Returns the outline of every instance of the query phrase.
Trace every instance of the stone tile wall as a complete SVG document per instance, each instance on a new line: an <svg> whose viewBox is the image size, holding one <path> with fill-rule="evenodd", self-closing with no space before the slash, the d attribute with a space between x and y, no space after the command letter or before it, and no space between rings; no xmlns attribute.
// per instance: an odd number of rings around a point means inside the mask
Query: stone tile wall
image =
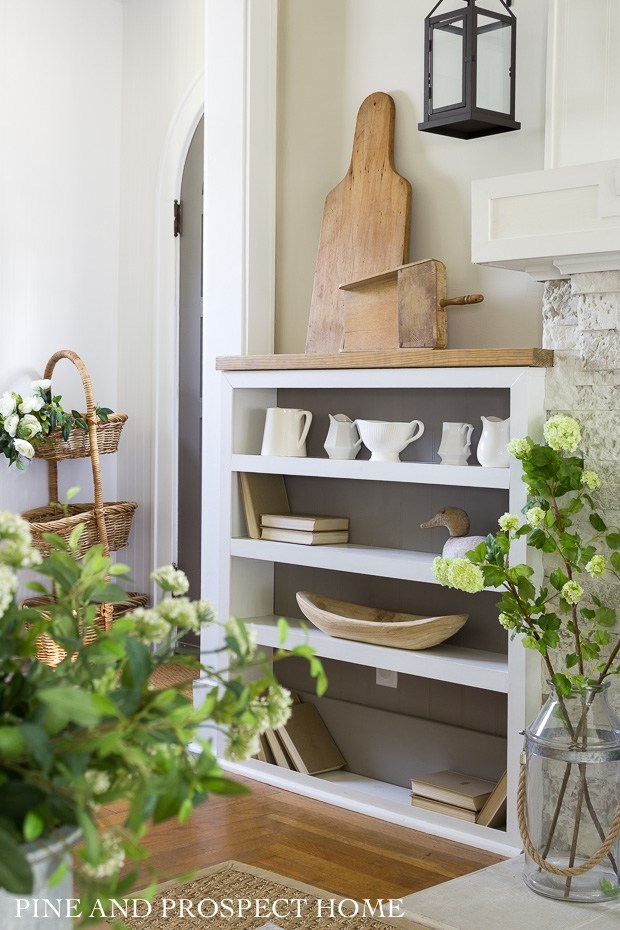
<svg viewBox="0 0 620 930"><path fill-rule="evenodd" d="M583 431L582 448L588 467L597 472L604 484L598 494L601 512L608 526L620 526L620 271L578 274L565 281L550 281L545 284L543 299L543 347L555 350L555 366L547 373L546 408L549 415L559 412L570 414L580 421ZM601 597L620 610L620 584L594 582ZM620 675L612 683L612 703L620 713ZM546 557L545 568L549 572L555 566L552 558ZM580 527L588 534L591 530L587 519Z"/></svg>

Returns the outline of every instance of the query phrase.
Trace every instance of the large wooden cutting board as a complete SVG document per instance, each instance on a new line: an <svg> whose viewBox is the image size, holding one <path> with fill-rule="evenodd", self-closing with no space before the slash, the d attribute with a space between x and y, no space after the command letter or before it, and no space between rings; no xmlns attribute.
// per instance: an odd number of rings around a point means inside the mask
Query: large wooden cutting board
<svg viewBox="0 0 620 930"><path fill-rule="evenodd" d="M343 295L339 290L340 285L383 272L407 261L408 255L411 202L411 184L396 172L393 158L395 111L394 100L387 94L379 92L371 95L362 103L357 118L351 162L346 176L326 197L315 272L306 346L306 353L336 353L341 349L344 327Z"/></svg>

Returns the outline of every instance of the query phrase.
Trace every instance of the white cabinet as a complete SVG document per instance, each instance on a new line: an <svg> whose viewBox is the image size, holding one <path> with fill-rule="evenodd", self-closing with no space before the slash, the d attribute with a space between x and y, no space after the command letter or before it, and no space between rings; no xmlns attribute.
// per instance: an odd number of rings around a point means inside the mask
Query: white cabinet
<svg viewBox="0 0 620 930"><path fill-rule="evenodd" d="M220 617L234 614L254 624L259 644L268 649L278 645L276 623L284 603L291 627L291 645L308 640L330 667L330 689L318 706L353 769L312 777L255 761L226 768L336 805L509 855L520 848L516 814L516 788L522 729L538 707L540 697L538 657L509 641L496 620L498 592L466 595L440 588L431 574L431 565L446 536L437 531L418 531L419 523L445 502L470 510L473 532L495 531L497 517L505 511L519 512L526 500L518 461L506 469L440 465L437 453L443 420L468 421L477 426L472 450L480 433L480 415L511 416L511 436L539 435L543 421L544 367L528 367L376 368L345 370L226 370L222 371L221 503L219 537ZM364 603L373 595L380 606L417 613L429 612L405 606L412 597L426 605L466 598L470 619L458 636L433 649L416 652L335 639L312 627L304 634L293 594L299 584L330 595ZM236 474L243 471L284 474L293 511L347 513L351 519L351 544L343 546L305 546L247 539ZM508 821L506 830L493 830L440 814L411 808L409 777L437 768L457 768L491 778L508 768ZM426 438L411 445L398 463L329 460L323 450L328 412L397 420L423 419ZM272 458L259 455L266 407L277 405L303 407L316 414L308 437L308 458ZM399 672L399 688L378 706L370 682L376 668ZM513 545L513 561L525 561L531 556L521 539ZM485 728L486 708L495 725ZM449 712L433 711L443 701ZM478 716L467 714L470 701Z"/></svg>

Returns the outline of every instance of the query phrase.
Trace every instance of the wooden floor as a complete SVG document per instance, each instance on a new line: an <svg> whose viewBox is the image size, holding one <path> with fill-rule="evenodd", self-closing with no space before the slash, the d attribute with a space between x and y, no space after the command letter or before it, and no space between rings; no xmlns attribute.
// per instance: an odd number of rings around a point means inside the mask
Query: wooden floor
<svg viewBox="0 0 620 930"><path fill-rule="evenodd" d="M151 862L161 880L223 861L233 859L303 881L334 893L353 898L398 898L501 861L498 856L344 810L248 779L238 779L251 789L251 795L231 798L212 797L194 812L189 822L183 825L173 821L152 828L145 843L152 852ZM120 813L106 812L111 821L121 819Z"/></svg>

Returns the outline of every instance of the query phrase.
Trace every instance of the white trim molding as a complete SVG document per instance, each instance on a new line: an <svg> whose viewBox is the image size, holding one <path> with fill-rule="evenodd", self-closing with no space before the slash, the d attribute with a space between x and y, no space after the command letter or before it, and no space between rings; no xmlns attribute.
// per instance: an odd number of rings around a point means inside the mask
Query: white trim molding
<svg viewBox="0 0 620 930"><path fill-rule="evenodd" d="M472 187L472 262L527 272L539 281L560 278L576 272L606 271L620 269L620 161L607 161L474 181Z"/></svg>

